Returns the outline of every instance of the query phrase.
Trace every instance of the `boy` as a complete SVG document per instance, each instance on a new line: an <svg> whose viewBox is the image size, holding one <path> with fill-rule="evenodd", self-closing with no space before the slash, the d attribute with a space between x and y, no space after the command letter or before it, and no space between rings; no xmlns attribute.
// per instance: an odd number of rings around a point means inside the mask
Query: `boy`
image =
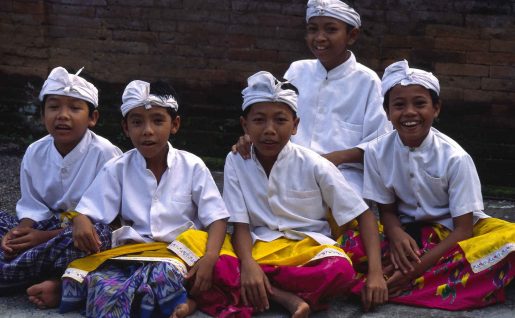
<svg viewBox="0 0 515 318"><path fill-rule="evenodd" d="M39 96L42 103L41 114L44 125L49 134L29 146L23 158L20 171L21 198L17 203L16 210L17 218L4 212L0 216L0 235L2 235L0 257L0 293L11 293L13 288L20 288L41 280L60 277L69 262L86 254L72 246L71 227L67 227L67 221L86 188L90 185L97 173L106 161L121 154L120 150L106 139L95 134L89 129L94 127L99 117L98 106L98 92L94 85L76 74L70 74L62 66L52 70L44 84ZM42 292L48 284L60 284L57 279L34 285L28 289L29 299L40 307L57 305L44 303L47 296ZM110 232L107 226L98 226L100 244L98 250L107 248L110 244Z"/></svg>
<svg viewBox="0 0 515 318"><path fill-rule="evenodd" d="M96 251L98 246L91 220L109 225L119 215L123 226L113 232L113 249L78 260L71 264L65 275L61 311L68 311L86 302L86 316L91 317L106 317L117 313L116 317L128 317L138 313L142 317L181 317L195 311L195 302L185 299L184 274L191 282L191 294L208 289L211 284L212 269L218 257L226 232L226 220L229 216L222 198L208 169L200 158L188 152L174 148L168 139L179 130L178 104L173 91L167 84L160 82L151 83L135 80L127 85L122 98L123 131L131 140L135 148L108 162L100 172L90 188L86 191L77 207L79 214L73 221L73 234L76 245L85 251ZM202 242L205 252L189 269L176 255L167 250L167 245L191 228L191 241ZM207 233L192 229L206 229ZM124 260L110 260L120 256Z"/></svg>
<svg viewBox="0 0 515 318"><path fill-rule="evenodd" d="M356 192L361 195L363 182L363 151L367 142L392 129L382 108L382 99L380 81L375 72L357 62L353 53L347 49L357 40L361 23L359 13L340 0L310 0L307 4L306 20L307 24L306 44L317 59L294 61L283 76L298 88L298 116L302 119L299 124L297 134L291 137L293 142L308 148L320 154L336 165ZM241 152L248 159L248 153L248 137L243 137L233 149Z"/></svg>
<svg viewBox="0 0 515 318"><path fill-rule="evenodd" d="M243 128L252 141L251 160L245 160L237 154L228 153L224 171L224 200L231 216L229 221L234 223L232 243L239 260L227 255L221 255L215 268L216 286L208 293L203 294L199 302L201 309L212 315L221 315L231 312L237 312L242 316L249 316L256 311L263 311L269 307L269 299L278 302L289 310L293 317L307 317L310 312L323 309L331 297L345 294L351 289L355 272L347 256L330 237L330 227L326 218L330 207L337 223L343 225L358 217L361 231L370 234L363 237L369 261L369 274L366 287L363 291L363 300L366 310L387 300L386 285L382 275L377 224L374 216L363 201L352 189L334 165L314 152L290 142L290 136L295 134L299 121L296 115L297 96L291 84L278 82L269 72L259 72L248 79L248 86L243 92L243 115L240 120ZM231 297L222 297L228 291Z"/></svg>

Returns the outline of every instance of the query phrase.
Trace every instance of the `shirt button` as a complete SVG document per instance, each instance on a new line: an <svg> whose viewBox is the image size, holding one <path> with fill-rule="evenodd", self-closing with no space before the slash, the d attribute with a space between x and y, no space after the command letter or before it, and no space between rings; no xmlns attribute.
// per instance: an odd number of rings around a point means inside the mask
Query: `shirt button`
<svg viewBox="0 0 515 318"><path fill-rule="evenodd" d="M410 178L413 178L415 176L413 175L415 174L411 173L409 174Z"/></svg>
<svg viewBox="0 0 515 318"><path fill-rule="evenodd" d="M418 201L417 203L417 207L419 207L420 209L421 205Z"/></svg>

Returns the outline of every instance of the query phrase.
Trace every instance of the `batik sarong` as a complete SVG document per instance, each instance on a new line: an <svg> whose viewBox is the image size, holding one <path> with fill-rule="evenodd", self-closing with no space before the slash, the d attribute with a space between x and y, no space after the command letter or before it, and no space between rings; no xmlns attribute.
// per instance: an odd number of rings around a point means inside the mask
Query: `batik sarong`
<svg viewBox="0 0 515 318"><path fill-rule="evenodd" d="M3 251L0 251L0 283L23 282L30 284L52 278L58 278L63 274L69 263L78 258L85 257L86 253L74 247L72 235L72 227L67 225L63 228L63 221L54 216L50 219L35 223L33 228L44 231L63 229L57 236L41 244L29 249L12 259L5 259ZM11 229L18 225L18 221L15 216L5 213L0 213L0 235L3 236ZM111 231L108 225L98 224L94 224L95 228L102 243L101 250L109 248L111 244Z"/></svg>
<svg viewBox="0 0 515 318"><path fill-rule="evenodd" d="M355 274L349 259L341 249L334 246L320 245L310 237L300 241L296 241L280 238L271 242L265 242L259 241L254 244L252 254L274 287L297 295L309 304L312 311L324 310L332 298L336 296L342 296L349 292L351 287L355 282L354 278ZM226 238L219 257L214 269L212 289L195 298L199 309L215 317L251 317L254 308L243 304L241 297L240 272L240 262L236 256L228 238ZM202 247L205 246L205 241L188 239L187 236L195 233L189 230L179 236L176 241L189 243L179 244L177 256L194 259L203 253Z"/></svg>
<svg viewBox="0 0 515 318"><path fill-rule="evenodd" d="M84 308L84 314L89 317L169 317L177 305L186 302L187 293L183 283L187 268L183 261L167 249L168 243L150 243L128 244L83 258L71 263L63 276L63 286L60 312L64 313L79 308Z"/></svg>
<svg viewBox="0 0 515 318"><path fill-rule="evenodd" d="M495 218L489 218L478 221L473 229L473 237L460 242L441 257L437 263L429 269L421 276L413 280L400 296L388 299L392 302L423 307L451 310L466 310L483 307L505 301L505 288L513 278L515 274L515 244L515 224ZM356 268L362 275L361 283L356 285L353 289L353 293L358 294L364 283L366 276L362 269L366 267L366 256L358 230L354 228L345 230L342 236L338 241L343 249L351 256ZM415 234L420 242L422 254L429 251L449 235L450 231L439 224L426 224L419 227ZM388 243L381 234L383 251L383 266L389 264L389 250Z"/></svg>

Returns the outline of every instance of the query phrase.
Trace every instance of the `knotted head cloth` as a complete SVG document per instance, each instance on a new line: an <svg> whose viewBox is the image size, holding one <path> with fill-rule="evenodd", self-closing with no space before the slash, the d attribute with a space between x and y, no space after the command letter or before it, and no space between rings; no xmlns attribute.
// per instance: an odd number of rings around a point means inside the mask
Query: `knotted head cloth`
<svg viewBox="0 0 515 318"><path fill-rule="evenodd" d="M283 88L283 85L290 83L288 82L280 82L270 73L265 71L261 71L249 77L247 81L248 85L242 92L243 99L242 110L244 111L245 109L253 104L260 102L279 102L287 104L294 112L297 112L297 94L293 89Z"/></svg>
<svg viewBox="0 0 515 318"><path fill-rule="evenodd" d="M307 4L306 22L309 22L309 19L316 16L326 16L334 18L342 21L356 28L361 27L361 23L360 16L354 9L345 3L341 1L337 0L309 0Z"/></svg>
<svg viewBox="0 0 515 318"><path fill-rule="evenodd" d="M405 59L392 64L386 68L382 78L382 91L383 97L394 85L400 84L403 86L417 84L434 91L439 95L440 91L440 87L438 79L430 72L414 68L409 68L408 62Z"/></svg>
<svg viewBox="0 0 515 318"><path fill-rule="evenodd" d="M123 117L131 110L137 107L143 106L147 109L149 109L154 105L162 107L169 107L176 111L178 110L178 104L175 98L171 95L158 95L150 94L150 83L144 81L138 80L134 80L129 83L125 89L122 96L122 101L121 110Z"/></svg>
<svg viewBox="0 0 515 318"><path fill-rule="evenodd" d="M68 96L80 99L93 104L95 108L98 107L98 91L95 86L78 75L84 69L82 68L75 74L70 74L64 67L57 67L52 70L44 83L39 96L39 100L43 101L45 95L59 95Z"/></svg>

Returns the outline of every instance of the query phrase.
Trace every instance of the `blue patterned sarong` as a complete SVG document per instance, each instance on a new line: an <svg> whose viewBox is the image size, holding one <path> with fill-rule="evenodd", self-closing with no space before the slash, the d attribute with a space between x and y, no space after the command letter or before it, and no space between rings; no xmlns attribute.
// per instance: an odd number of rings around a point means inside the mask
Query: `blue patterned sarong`
<svg viewBox="0 0 515 318"><path fill-rule="evenodd" d="M63 278L63 285L60 312L64 313L79 308L86 307L84 314L88 317L114 317L118 318L125 317L140 317L144 318L157 317L169 317L177 305L187 301L187 292L183 285L184 281L183 275L173 264L166 262L147 262L114 260L107 262L98 269L88 274L82 283L68 278Z"/></svg>

